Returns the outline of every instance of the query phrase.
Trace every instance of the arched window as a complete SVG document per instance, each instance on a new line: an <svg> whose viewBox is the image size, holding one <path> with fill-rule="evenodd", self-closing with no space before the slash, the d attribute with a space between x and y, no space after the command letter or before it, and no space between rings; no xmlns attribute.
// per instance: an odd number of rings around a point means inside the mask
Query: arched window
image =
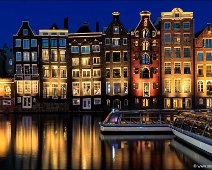
<svg viewBox="0 0 212 170"><path fill-rule="evenodd" d="M142 106L144 107L148 107L149 105L149 99L142 99Z"/></svg>
<svg viewBox="0 0 212 170"><path fill-rule="evenodd" d="M207 81L207 95L211 95L212 93L212 81Z"/></svg>
<svg viewBox="0 0 212 170"><path fill-rule="evenodd" d="M141 78L149 78L150 77L149 73L149 69L147 68L143 68L145 69L141 70L140 75Z"/></svg>
<svg viewBox="0 0 212 170"><path fill-rule="evenodd" d="M140 64L149 64L150 60L150 58L148 54L145 54L141 57Z"/></svg>
<svg viewBox="0 0 212 170"><path fill-rule="evenodd" d="M110 100L108 98L106 101L107 106L110 106Z"/></svg>
<svg viewBox="0 0 212 170"><path fill-rule="evenodd" d="M142 51L149 51L149 48L150 46L148 41L143 41L142 44Z"/></svg>
<svg viewBox="0 0 212 170"><path fill-rule="evenodd" d="M143 29L142 32L142 38L146 38L149 37L149 30L147 29Z"/></svg>

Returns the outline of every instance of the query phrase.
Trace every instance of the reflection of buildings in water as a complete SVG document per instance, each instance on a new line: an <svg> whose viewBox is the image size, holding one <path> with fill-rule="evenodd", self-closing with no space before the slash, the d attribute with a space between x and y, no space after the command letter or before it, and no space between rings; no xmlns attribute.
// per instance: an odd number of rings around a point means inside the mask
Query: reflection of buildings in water
<svg viewBox="0 0 212 170"><path fill-rule="evenodd" d="M32 122L32 117L25 117L25 115L22 119L22 121L18 121L17 123L15 141L15 152L18 159L16 159L17 163L16 161L17 168L32 169L38 168L37 167L38 147L38 129L37 124L34 123L36 122ZM17 167L19 166L24 166L22 167ZM19 162L20 160L21 162L21 163Z"/></svg>
<svg viewBox="0 0 212 170"><path fill-rule="evenodd" d="M9 148L11 140L11 122L3 120L4 121L0 120L0 157L6 157L8 153Z"/></svg>
<svg viewBox="0 0 212 170"><path fill-rule="evenodd" d="M171 143L171 146L175 151L180 159L184 161L182 162L185 162L185 160L191 160L198 165L212 165L212 160L209 159L209 157L207 157L203 155L202 155L198 152L197 152L179 142L178 140L174 139L173 139ZM206 166L205 168L207 168Z"/></svg>
<svg viewBox="0 0 212 170"><path fill-rule="evenodd" d="M43 135L43 139L42 158L42 169L65 169L67 166L67 132L66 128L62 122L57 123L51 122L47 122L49 123L44 124Z"/></svg>

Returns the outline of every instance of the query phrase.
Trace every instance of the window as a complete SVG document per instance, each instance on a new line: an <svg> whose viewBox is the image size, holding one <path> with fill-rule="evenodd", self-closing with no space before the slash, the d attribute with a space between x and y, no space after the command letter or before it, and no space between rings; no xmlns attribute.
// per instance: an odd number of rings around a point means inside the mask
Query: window
<svg viewBox="0 0 212 170"><path fill-rule="evenodd" d="M149 42L147 41L143 41L142 44L142 51L148 51L150 46Z"/></svg>
<svg viewBox="0 0 212 170"><path fill-rule="evenodd" d="M128 76L128 68L126 67L124 67L124 78L127 78Z"/></svg>
<svg viewBox="0 0 212 170"><path fill-rule="evenodd" d="M99 69L93 69L93 74L94 78L100 78L101 76L101 70Z"/></svg>
<svg viewBox="0 0 212 170"><path fill-rule="evenodd" d="M185 108L191 108L192 106L192 99L190 98L185 98Z"/></svg>
<svg viewBox="0 0 212 170"><path fill-rule="evenodd" d="M124 94L128 94L128 82L124 82Z"/></svg>
<svg viewBox="0 0 212 170"><path fill-rule="evenodd" d="M143 83L143 96L145 97L149 97L150 95L150 90L149 85L151 84L147 83Z"/></svg>
<svg viewBox="0 0 212 170"><path fill-rule="evenodd" d="M98 45L92 45L92 51L95 52L100 52L100 46Z"/></svg>
<svg viewBox="0 0 212 170"><path fill-rule="evenodd" d="M184 58L190 58L190 48L186 47L184 49Z"/></svg>
<svg viewBox="0 0 212 170"><path fill-rule="evenodd" d="M60 55L60 61L62 62L66 62L65 53L66 51L65 50L61 50L59 51Z"/></svg>
<svg viewBox="0 0 212 170"><path fill-rule="evenodd" d="M142 55L140 62L140 64L149 64L150 62L150 58L147 54L143 54L145 55Z"/></svg>
<svg viewBox="0 0 212 170"><path fill-rule="evenodd" d="M203 61L203 52L198 51L197 54L197 61Z"/></svg>
<svg viewBox="0 0 212 170"><path fill-rule="evenodd" d="M164 43L166 44L170 44L171 42L171 34L169 34L165 33L164 36Z"/></svg>
<svg viewBox="0 0 212 170"><path fill-rule="evenodd" d="M42 47L48 47L49 46L49 42L48 39L42 39Z"/></svg>
<svg viewBox="0 0 212 170"><path fill-rule="evenodd" d="M127 45L127 38L123 38L123 45Z"/></svg>
<svg viewBox="0 0 212 170"><path fill-rule="evenodd" d="M142 106L144 107L148 107L149 105L149 99L142 99Z"/></svg>
<svg viewBox="0 0 212 170"><path fill-rule="evenodd" d="M60 67L60 77L63 78L67 78L67 71L66 67Z"/></svg>
<svg viewBox="0 0 212 170"><path fill-rule="evenodd" d="M207 86L206 89L207 87L207 95L212 95L212 81L208 81L206 82Z"/></svg>
<svg viewBox="0 0 212 170"><path fill-rule="evenodd" d="M117 82L112 84L115 85L113 87L114 89L113 94L116 95L120 95L121 93L121 83Z"/></svg>
<svg viewBox="0 0 212 170"><path fill-rule="evenodd" d="M154 81L153 85L153 89L159 89L159 83L155 83Z"/></svg>
<svg viewBox="0 0 212 170"><path fill-rule="evenodd" d="M65 83L61 83L60 85L61 99L66 99L67 97L67 84Z"/></svg>
<svg viewBox="0 0 212 170"><path fill-rule="evenodd" d="M110 45L110 39L109 38L105 38L105 45Z"/></svg>
<svg viewBox="0 0 212 170"><path fill-rule="evenodd" d="M37 39L31 39L31 47L37 47Z"/></svg>
<svg viewBox="0 0 212 170"><path fill-rule="evenodd" d="M45 78L49 78L50 73L49 66L43 66L44 73L43 76Z"/></svg>
<svg viewBox="0 0 212 170"><path fill-rule="evenodd" d="M62 47L66 47L66 39L60 39L59 42L59 46Z"/></svg>
<svg viewBox="0 0 212 170"><path fill-rule="evenodd" d="M139 71L138 67L135 67L134 70L134 74L138 74L139 72Z"/></svg>
<svg viewBox="0 0 212 170"><path fill-rule="evenodd" d="M171 28L171 23L169 22L164 22L164 29L166 30L170 30Z"/></svg>
<svg viewBox="0 0 212 170"><path fill-rule="evenodd" d="M52 69L52 78L57 78L58 76L58 67L57 66L53 66Z"/></svg>
<svg viewBox="0 0 212 170"><path fill-rule="evenodd" d="M90 58L88 57L84 58L82 58L82 65L90 65Z"/></svg>
<svg viewBox="0 0 212 170"><path fill-rule="evenodd" d="M65 32L61 32L60 35L61 36L65 36L67 34Z"/></svg>
<svg viewBox="0 0 212 170"><path fill-rule="evenodd" d="M139 88L139 83L133 83L133 88L134 90Z"/></svg>
<svg viewBox="0 0 212 170"><path fill-rule="evenodd" d="M84 82L82 83L83 87L83 95L91 95L91 83L89 82Z"/></svg>
<svg viewBox="0 0 212 170"><path fill-rule="evenodd" d="M93 64L95 65L99 65L100 63L100 57L93 57Z"/></svg>
<svg viewBox="0 0 212 170"><path fill-rule="evenodd" d="M50 94L50 87L49 82L44 82L43 85L43 98L49 98Z"/></svg>
<svg viewBox="0 0 212 170"><path fill-rule="evenodd" d="M180 23L179 22L175 22L173 26L175 30L176 29L180 29Z"/></svg>
<svg viewBox="0 0 212 170"><path fill-rule="evenodd" d="M77 46L72 46L71 48L71 52L74 53L79 53L79 47Z"/></svg>
<svg viewBox="0 0 212 170"><path fill-rule="evenodd" d="M176 47L174 49L174 57L176 58L180 58L180 48Z"/></svg>
<svg viewBox="0 0 212 170"><path fill-rule="evenodd" d="M50 34L53 36L56 36L57 34L58 33L54 32Z"/></svg>
<svg viewBox="0 0 212 170"><path fill-rule="evenodd" d="M165 79L164 84L164 92L167 93L171 93L171 80L169 79Z"/></svg>
<svg viewBox="0 0 212 170"><path fill-rule="evenodd" d="M57 62L58 61L57 50L51 50L51 61L53 62Z"/></svg>
<svg viewBox="0 0 212 170"><path fill-rule="evenodd" d="M124 61L128 61L128 52L124 51L123 53Z"/></svg>
<svg viewBox="0 0 212 170"><path fill-rule="evenodd" d="M189 33L185 33L183 34L184 42L190 42L191 38L189 37L191 37Z"/></svg>
<svg viewBox="0 0 212 170"><path fill-rule="evenodd" d="M21 47L21 39L16 39L15 42L16 42L15 45L17 47Z"/></svg>
<svg viewBox="0 0 212 170"><path fill-rule="evenodd" d="M171 58L171 48L169 46L168 48L166 47L164 48L165 58Z"/></svg>
<svg viewBox="0 0 212 170"><path fill-rule="evenodd" d="M139 98L135 98L135 104L139 104Z"/></svg>
<svg viewBox="0 0 212 170"><path fill-rule="evenodd" d="M23 42L23 49L29 49L29 39L24 39Z"/></svg>
<svg viewBox="0 0 212 170"><path fill-rule="evenodd" d="M9 62L8 62L11 67L13 64L13 59L9 59Z"/></svg>
<svg viewBox="0 0 212 170"><path fill-rule="evenodd" d="M72 72L72 77L74 78L78 78L79 76L79 70L77 69L73 69Z"/></svg>
<svg viewBox="0 0 212 170"><path fill-rule="evenodd" d="M106 62L110 62L110 52L105 52L105 54Z"/></svg>
<svg viewBox="0 0 212 170"><path fill-rule="evenodd" d="M145 38L149 37L149 30L145 28L145 29L142 30L142 37Z"/></svg>
<svg viewBox="0 0 212 170"><path fill-rule="evenodd" d="M73 96L79 96L80 94L80 83L78 82L72 82L72 90Z"/></svg>
<svg viewBox="0 0 212 170"><path fill-rule="evenodd" d="M32 74L34 75L38 75L38 69L37 64L33 64L32 67Z"/></svg>
<svg viewBox="0 0 212 170"><path fill-rule="evenodd" d="M126 98L124 101L124 106L128 106L128 100Z"/></svg>
<svg viewBox="0 0 212 170"><path fill-rule="evenodd" d="M89 77L90 79L91 75L91 70L87 70L83 69L82 71L83 75L82 77L84 78L88 78Z"/></svg>
<svg viewBox="0 0 212 170"><path fill-rule="evenodd" d="M32 81L32 93L38 93L38 81Z"/></svg>
<svg viewBox="0 0 212 170"><path fill-rule="evenodd" d="M175 62L174 65L174 74L181 74L181 63L179 62Z"/></svg>
<svg viewBox="0 0 212 170"><path fill-rule="evenodd" d="M106 70L106 78L110 78L110 69L108 67Z"/></svg>
<svg viewBox="0 0 212 170"><path fill-rule="evenodd" d="M140 78L149 78L150 74L149 76L149 69L148 68L144 68L140 70Z"/></svg>
<svg viewBox="0 0 212 170"><path fill-rule="evenodd" d="M94 82L94 95L101 95L101 82L99 80L98 82Z"/></svg>
<svg viewBox="0 0 212 170"><path fill-rule="evenodd" d="M197 65L197 75L200 77L204 76L203 71L203 65Z"/></svg>
<svg viewBox="0 0 212 170"><path fill-rule="evenodd" d="M204 39L203 42L203 46L207 48L212 48L212 39Z"/></svg>
<svg viewBox="0 0 212 170"><path fill-rule="evenodd" d="M49 52L46 48L45 51L43 48L42 53L42 61L45 62L49 62Z"/></svg>
<svg viewBox="0 0 212 170"><path fill-rule="evenodd" d="M52 99L58 99L58 89L59 91L58 87L58 83L52 83Z"/></svg>
<svg viewBox="0 0 212 170"><path fill-rule="evenodd" d="M37 61L37 52L33 52L31 53L32 61Z"/></svg>
<svg viewBox="0 0 212 170"><path fill-rule="evenodd" d="M197 87L198 85L197 92L202 93L203 93L204 88L204 84L202 80L200 80L199 82L198 80Z"/></svg>
<svg viewBox="0 0 212 170"><path fill-rule="evenodd" d="M29 52L23 52L23 61L30 61L30 56Z"/></svg>
<svg viewBox="0 0 212 170"><path fill-rule="evenodd" d="M21 61L22 59L21 52L16 52L16 61Z"/></svg>
<svg viewBox="0 0 212 170"><path fill-rule="evenodd" d="M174 110L176 108L182 108L182 99L180 98L174 98L173 101L173 106Z"/></svg>
<svg viewBox="0 0 212 170"><path fill-rule="evenodd" d="M119 34L119 27L118 26L114 26L113 29L113 33L115 34Z"/></svg>
<svg viewBox="0 0 212 170"><path fill-rule="evenodd" d="M190 63L191 62L184 62L184 74L191 74Z"/></svg>
<svg viewBox="0 0 212 170"><path fill-rule="evenodd" d="M164 98L164 108L165 108L168 109L166 108L171 108L171 103L170 98Z"/></svg>
<svg viewBox="0 0 212 170"><path fill-rule="evenodd" d="M72 66L78 66L79 64L79 58L72 58Z"/></svg>
<svg viewBox="0 0 212 170"><path fill-rule="evenodd" d="M183 29L190 29L190 22L184 22L183 25Z"/></svg>
<svg viewBox="0 0 212 170"><path fill-rule="evenodd" d="M110 82L106 82L106 94L109 95L110 95Z"/></svg>
<svg viewBox="0 0 212 170"><path fill-rule="evenodd" d="M121 78L121 69L119 68L114 68L113 71L113 78Z"/></svg>
<svg viewBox="0 0 212 170"><path fill-rule="evenodd" d="M120 52L113 52L113 62L120 62L121 60Z"/></svg>
<svg viewBox="0 0 212 170"><path fill-rule="evenodd" d="M50 34L47 32L43 32L43 35L48 36Z"/></svg>
<svg viewBox="0 0 212 170"><path fill-rule="evenodd" d="M180 44L180 34L174 34L174 44Z"/></svg>
<svg viewBox="0 0 212 170"><path fill-rule="evenodd" d="M184 79L184 93L190 93L191 91L191 80L189 79Z"/></svg>
<svg viewBox="0 0 212 170"><path fill-rule="evenodd" d="M17 81L17 93L23 93L23 81Z"/></svg>
<svg viewBox="0 0 212 170"><path fill-rule="evenodd" d="M86 54L90 53L90 46L81 46L81 52L82 54Z"/></svg>
<svg viewBox="0 0 212 170"><path fill-rule="evenodd" d="M94 105L100 105L101 103L101 98L94 98Z"/></svg>
<svg viewBox="0 0 212 170"><path fill-rule="evenodd" d="M24 93L28 93L31 94L31 81L24 81Z"/></svg>
<svg viewBox="0 0 212 170"><path fill-rule="evenodd" d="M80 98L74 98L76 99L72 99L72 104L75 105L80 105Z"/></svg>
<svg viewBox="0 0 212 170"><path fill-rule="evenodd" d="M51 39L51 47L57 47L57 39Z"/></svg>
<svg viewBox="0 0 212 170"><path fill-rule="evenodd" d="M180 93L181 91L181 80L179 79L175 79L175 93Z"/></svg>
<svg viewBox="0 0 212 170"><path fill-rule="evenodd" d="M163 63L165 64L165 74L171 74L171 64L172 63L168 62Z"/></svg>
<svg viewBox="0 0 212 170"><path fill-rule="evenodd" d="M211 77L212 75L212 65L206 65L206 75L207 77Z"/></svg>
<svg viewBox="0 0 212 170"><path fill-rule="evenodd" d="M212 52L206 52L206 61L212 61Z"/></svg>
<svg viewBox="0 0 212 170"><path fill-rule="evenodd" d="M23 29L23 35L28 35L28 29Z"/></svg>
<svg viewBox="0 0 212 170"><path fill-rule="evenodd" d="M119 46L120 44L120 38L112 38L112 45L115 46Z"/></svg>

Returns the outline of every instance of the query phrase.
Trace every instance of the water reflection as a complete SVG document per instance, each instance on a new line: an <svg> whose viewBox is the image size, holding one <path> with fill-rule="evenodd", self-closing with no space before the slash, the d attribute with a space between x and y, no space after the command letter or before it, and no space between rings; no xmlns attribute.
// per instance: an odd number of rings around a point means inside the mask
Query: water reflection
<svg viewBox="0 0 212 170"><path fill-rule="evenodd" d="M101 135L98 122L101 121L101 116L81 115L57 115L37 115L27 116L21 115L17 116L13 115L7 116L0 116L0 169L85 169L168 169L184 169L193 168L194 163L199 164L212 164L210 159L204 158L206 157L190 149L173 139L174 135L143 135L119 136Z"/></svg>

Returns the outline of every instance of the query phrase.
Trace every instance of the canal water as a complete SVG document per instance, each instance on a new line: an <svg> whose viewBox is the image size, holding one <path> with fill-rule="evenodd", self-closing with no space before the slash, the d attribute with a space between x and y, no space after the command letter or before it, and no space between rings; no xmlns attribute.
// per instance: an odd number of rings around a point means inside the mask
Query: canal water
<svg viewBox="0 0 212 170"><path fill-rule="evenodd" d="M101 135L99 128L99 122L103 120L105 116L99 116L87 114L80 115L60 114L19 114L5 115L0 115L0 169L189 169L198 168L198 166L212 165L212 161L205 155L200 154L199 152L192 149L180 141L175 139L173 135L132 135L128 136L122 135Z"/></svg>

